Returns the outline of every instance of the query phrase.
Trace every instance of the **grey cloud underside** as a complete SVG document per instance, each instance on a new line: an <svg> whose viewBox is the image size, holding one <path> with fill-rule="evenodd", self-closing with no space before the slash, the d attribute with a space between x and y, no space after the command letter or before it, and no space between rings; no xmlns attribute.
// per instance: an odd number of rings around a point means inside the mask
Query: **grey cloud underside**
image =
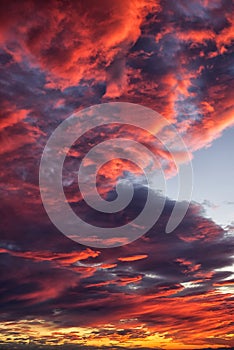
<svg viewBox="0 0 234 350"><path fill-rule="evenodd" d="M156 225L145 235L140 239L126 246L113 249L99 249L100 253L96 258L89 257L83 262L72 262L64 266L59 263L59 259L52 261L48 260L40 261L36 257L46 251L61 254L82 251L86 248L71 241L60 233L48 222L41 225L30 225L17 219L17 238L14 231L9 228L6 236L0 240L1 247L8 250L0 255L1 261L1 302L2 320L14 320L23 318L27 315L38 318L50 319L54 309L62 310L58 315L53 315L53 319L61 326L88 326L95 322L102 322L101 315L103 311L111 319L116 319L121 312L131 314L135 307L135 303L131 304L121 297L125 292L129 295L147 296L154 292L156 297L161 290L171 290L175 292L169 297L199 295L212 290L213 285L232 275L227 266L232 264L233 236L226 236L224 230L209 220L202 217L192 205L184 220L173 234L165 235L164 230L174 203L167 199L162 216ZM131 216L139 210L139 204L144 203L145 189L138 189L136 196L129 208ZM213 275L203 279L199 286L195 288L186 288L181 291L181 283L197 281L197 272L206 275L213 271ZM146 315L139 315L139 320L156 323L160 316L150 312ZM143 255L147 256L144 260L124 262L118 260L119 257ZM142 279L135 284L133 282L126 285L121 284L121 280L134 278L140 275ZM100 264L118 264L108 270L100 268ZM50 288L55 284L57 292L46 295L46 290ZM94 270L91 276L87 275L87 269L93 266ZM183 261L190 261L191 269L183 265ZM26 251L32 251L31 257L23 256ZM216 269L226 267L223 271L215 272ZM110 282L105 285L99 285L102 281ZM108 219L111 224L113 219L110 215ZM86 207L87 217L90 215ZM15 256L14 252L22 254ZM108 303L111 295L112 302ZM196 269L191 268L198 265Z"/></svg>

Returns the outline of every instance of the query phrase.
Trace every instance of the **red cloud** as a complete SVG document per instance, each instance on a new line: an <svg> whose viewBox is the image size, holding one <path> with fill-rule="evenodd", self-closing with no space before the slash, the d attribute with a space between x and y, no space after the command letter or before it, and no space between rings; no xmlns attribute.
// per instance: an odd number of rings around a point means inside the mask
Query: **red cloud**
<svg viewBox="0 0 234 350"><path fill-rule="evenodd" d="M3 248L0 248L0 253L8 253L12 255L13 256L20 257L24 259L30 259L30 260L39 262L42 261L52 261L65 266L68 265L68 266L79 261L85 260L89 258L93 258L97 257L100 253L101 252L95 251L94 251L88 248L88 249L79 252L73 251L75 252L63 253L52 253L49 251L36 252L34 251L21 251L11 250Z"/></svg>
<svg viewBox="0 0 234 350"><path fill-rule="evenodd" d="M25 53L31 58L31 62L38 65L49 74L47 87L57 86L64 87L77 84L82 78L89 79L95 78L105 80L105 68L110 66L121 51L122 58L129 48L136 41L140 34L140 26L146 14L158 4L153 1L138 0L125 2L121 0L113 3L105 0L98 4L93 0L74 2L64 2L62 7L59 2L53 0L42 5L35 1L28 1L5 3L1 16L2 42L6 46L9 41L17 39L20 46L15 50L7 49L14 55L17 60L22 60ZM113 95L119 94L117 85L113 88L115 73L111 67L108 72L112 77L107 94ZM11 16L5 17L6 12ZM119 75L125 75L124 71Z"/></svg>
<svg viewBox="0 0 234 350"><path fill-rule="evenodd" d="M39 1L1 1L0 26L1 119L0 124L1 186L1 206L2 211L0 247L1 271L0 308L3 327L11 326L5 334L7 338L15 328L22 334L29 334L32 339L41 340L41 334L28 332L31 323L39 324L38 330L48 324L44 340L91 341L99 343L101 336L120 345L124 342L155 348L179 343L176 347L207 347L211 344L233 346L232 296L231 291L230 268L233 252L232 238L225 236L225 230L202 216L199 207L191 207L182 223L168 240L162 233L173 203L168 203L157 226L140 239L124 247L97 251L82 247L63 236L48 222L40 200L38 184L38 168L42 151L48 136L65 117L78 108L115 99L142 104L158 111L170 121L184 137L189 149L193 151L211 144L213 140L234 123L232 66L233 22L232 10L228 1L165 1L159 6L157 1L134 0L124 1ZM166 175L176 172L171 155L151 135L129 126L110 126L97 133L92 131L69 152L68 159L78 163L89 148L89 141L126 136L146 145L163 161ZM138 167L127 161L117 159L101 167L97 181L102 195L113 189L117 179L127 170L139 177L143 174ZM70 191L68 186L67 199L89 219L89 213L80 195ZM59 333L59 328L84 327L86 333L80 335ZM133 213L142 201L140 196L139 201L130 207ZM91 218L102 224L103 220L91 213ZM183 162L184 154L179 153L175 156ZM49 336L50 327L58 331ZM115 241L120 239L113 237L106 240ZM154 340L159 333L161 340Z"/></svg>

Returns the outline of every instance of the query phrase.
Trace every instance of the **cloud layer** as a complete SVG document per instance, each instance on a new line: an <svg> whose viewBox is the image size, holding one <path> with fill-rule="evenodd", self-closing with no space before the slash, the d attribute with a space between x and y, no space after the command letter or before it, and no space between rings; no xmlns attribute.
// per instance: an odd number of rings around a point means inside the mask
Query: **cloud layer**
<svg viewBox="0 0 234 350"><path fill-rule="evenodd" d="M112 101L131 102L144 105L160 113L176 127L191 152L208 146L234 123L233 98L233 4L231 0L152 1L139 0L119 1L63 1L3 0L0 5L0 125L1 222L0 227L0 301L1 341L5 342L30 340L49 344L78 343L88 346L104 345L129 347L164 348L197 348L213 346L234 346L232 312L233 303L231 267L233 256L233 235L205 217L201 205L192 203L184 220L173 234L165 236L164 229L174 203L168 199L160 220L144 237L126 246L113 249L92 249L72 242L55 229L48 219L41 202L38 181L38 171L41 157L46 141L56 127L75 110L96 104ZM134 164L118 159L106 164L101 168L97 179L100 193L107 198L113 198L116 179L130 176L136 184L136 196L125 214L121 212L117 217L99 215L86 206L76 188L74 168L91 147L105 139L125 136L147 145L161 160L166 176L174 176L176 169L169 153L149 134L129 126L109 125L84 135L69 151L64 170L64 187L67 198L73 209L92 222L113 225L130 219L140 211L145 202L145 189L141 171Z"/></svg>
<svg viewBox="0 0 234 350"><path fill-rule="evenodd" d="M25 327L29 328L32 339L39 341L44 332L45 341L59 343L64 342L64 333L69 342L77 341L87 345L100 340L101 344L107 336L118 345L142 344L146 342L151 347L158 345L165 347L172 341L181 346L191 345L199 347L214 343L233 346L231 309L233 297L229 288L233 283L230 267L233 262L233 237L210 220L202 217L202 208L195 204L191 206L184 220L173 234L164 234L165 227L174 203L167 200L163 215L156 225L142 238L128 245L117 248L96 250L84 247L71 241L54 229L51 224L38 227L37 223L28 226L25 222L17 222L17 237L8 230L7 238L1 241L1 318L3 339L11 338L12 329L18 332ZM137 189L137 198L130 210L137 210L136 203L144 203L145 189ZM35 320L40 320L41 336L30 330ZM108 219L111 223L113 219L111 215ZM49 327L48 333L44 327Z"/></svg>

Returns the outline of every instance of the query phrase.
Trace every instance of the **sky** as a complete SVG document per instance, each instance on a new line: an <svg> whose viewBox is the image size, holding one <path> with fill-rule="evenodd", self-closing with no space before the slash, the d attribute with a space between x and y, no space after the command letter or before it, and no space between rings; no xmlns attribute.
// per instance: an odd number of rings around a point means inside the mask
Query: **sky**
<svg viewBox="0 0 234 350"><path fill-rule="evenodd" d="M233 97L234 55L233 2L229 0L177 0L127 0L110 1L78 0L23 1L1 0L0 5L0 211L0 349L42 348L81 349L217 349L234 347L233 327L234 185L234 110ZM78 121L88 125L94 121L92 113L81 114L85 108L114 102L129 103L147 108L149 115L141 119L148 123L155 114L149 112L159 113L184 141L186 152L176 149L172 156L166 147L173 137L172 129L167 129L162 143L154 136L162 130L158 119L151 123L149 132L138 127L137 114L131 113L132 125L120 123L108 124L109 115L98 116L103 125L90 129L72 144L69 150L61 149L53 161L53 165L66 150L62 177L66 202L76 214L95 227L115 228L130 222L143 210L149 196L151 200L150 212L157 209L162 197L157 190L158 183L146 187L144 171L157 169L134 145L126 151L135 153L141 161L142 168L130 160L114 157L114 151L106 148L100 155L103 162L96 177L98 193L111 205L118 194L116 184L121 182L125 191L130 180L133 185L134 195L128 206L117 213L104 213L91 208L84 200L77 185L77 173L84 157L92 148L105 141L127 138L148 148L160 162L167 187L162 213L157 221L142 235L131 242L110 236L106 238L109 248L99 247L93 239L86 244L72 239L57 228L50 219L42 200L39 183L39 172L43 151L54 130L75 113ZM188 198L178 198L178 171L173 156L180 165L186 164L188 153L193 169L193 190L185 217L169 235L165 231L175 203L182 206ZM96 164L85 161L84 169L90 170ZM52 175L54 168L50 168L48 174ZM53 198L56 211L57 201Z"/></svg>
<svg viewBox="0 0 234 350"><path fill-rule="evenodd" d="M192 196L192 200L203 205L206 215L211 218L220 225L225 226L234 224L233 223L234 201L233 203L234 193L233 181L234 175L234 162L230 161L233 157L234 141L234 128L230 127L224 131L221 137L213 141L212 145L207 148L202 149L194 153L192 163L194 176ZM177 194L177 187L178 176L174 176L168 180L168 196L175 199Z"/></svg>

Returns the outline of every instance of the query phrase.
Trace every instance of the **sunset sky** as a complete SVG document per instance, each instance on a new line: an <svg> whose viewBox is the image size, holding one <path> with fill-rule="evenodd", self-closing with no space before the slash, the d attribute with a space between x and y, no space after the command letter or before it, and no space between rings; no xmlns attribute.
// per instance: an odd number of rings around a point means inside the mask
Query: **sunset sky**
<svg viewBox="0 0 234 350"><path fill-rule="evenodd" d="M100 349L181 349L234 348L233 314L234 304L234 154L234 4L231 0L31 0L0 0L0 213L0 349L21 349L22 343L46 349L52 348L93 350ZM94 243L86 246L72 240L58 230L48 216L41 199L39 184L39 168L43 150L53 131L69 116L91 106L110 102L126 102L146 107L158 113L169 122L183 139L191 159L193 170L193 192L187 213L177 228L171 234L165 234L165 229L177 197L178 185L177 169L171 156L153 136L142 129L128 125L106 124L103 115L103 126L91 130L81 137L68 151L64 164L63 183L67 201L75 213L98 227L117 227L136 217L144 207L148 192L153 193L152 209L158 205L157 180L152 188L147 187L142 179L142 171L129 160L115 159L101 166L97 180L97 188L102 197L111 202L116 196L115 186L118 180L130 179L134 184L134 196L127 209L115 214L105 214L94 210L84 202L77 185L77 172L82 159L91 148L103 141L125 137L147 146L162 161L167 187L164 209L159 219L147 233L131 243L111 248L100 248ZM183 153L176 155L183 164ZM159 130L156 121L151 130ZM108 237L110 242L116 238Z"/></svg>

